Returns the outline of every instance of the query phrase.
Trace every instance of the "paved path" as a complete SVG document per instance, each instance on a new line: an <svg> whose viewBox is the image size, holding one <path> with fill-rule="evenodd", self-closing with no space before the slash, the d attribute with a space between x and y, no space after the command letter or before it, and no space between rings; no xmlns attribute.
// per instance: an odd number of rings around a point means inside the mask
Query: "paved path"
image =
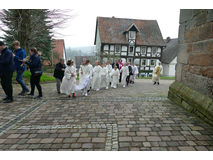
<svg viewBox="0 0 213 160"><path fill-rule="evenodd" d="M64 95L57 95L54 83L42 85L44 93L44 98L40 100L32 99L29 97L24 97L16 96L20 89L16 85L14 90L15 102L11 104L6 104L0 103L0 150L103 150L140 150L144 151L149 150L191 150L213 150L213 128L194 115L177 106L166 98L169 85L173 82L166 80L162 81L160 86L153 86L151 80L137 80L136 84L132 85L127 88L120 87L117 89L101 90L98 92L93 92L87 97L83 97L77 94L77 98L73 100L68 98ZM3 93L1 88L0 93L0 98L3 98Z"/></svg>

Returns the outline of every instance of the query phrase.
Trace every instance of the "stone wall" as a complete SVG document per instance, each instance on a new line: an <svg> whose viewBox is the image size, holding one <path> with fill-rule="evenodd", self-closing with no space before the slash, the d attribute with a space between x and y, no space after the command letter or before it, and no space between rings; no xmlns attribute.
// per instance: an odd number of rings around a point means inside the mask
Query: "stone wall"
<svg viewBox="0 0 213 160"><path fill-rule="evenodd" d="M201 92L206 95L213 97L213 90L212 92L213 84L213 10L180 10L180 16L179 23L180 21L179 32L179 36L178 40L179 40L178 61L176 77L177 81L181 82L187 86Z"/></svg>
<svg viewBox="0 0 213 160"><path fill-rule="evenodd" d="M169 94L169 98L178 104L182 106L190 111L195 113L202 118L212 124L213 124L213 86L213 10L202 10L198 9L194 10L190 9L180 11L179 27L178 44L178 51L176 71L176 82L170 86ZM202 100L199 102L197 102L198 98L202 96ZM208 100L208 105L203 103Z"/></svg>

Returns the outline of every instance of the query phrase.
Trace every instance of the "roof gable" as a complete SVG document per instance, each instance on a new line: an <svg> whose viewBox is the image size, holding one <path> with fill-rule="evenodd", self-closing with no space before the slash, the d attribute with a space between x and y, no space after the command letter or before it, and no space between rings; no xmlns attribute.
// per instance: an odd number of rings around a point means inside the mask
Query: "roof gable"
<svg viewBox="0 0 213 160"><path fill-rule="evenodd" d="M101 39L101 43L118 44L128 44L128 42L124 33L125 31L133 29L137 29L138 31L136 35L136 45L157 46L165 46L165 42L164 41L160 30L158 24L156 20L141 20L133 19L113 18L101 17L97 17L96 26L96 33L97 35L97 30L99 30L100 38ZM95 43L93 44L96 44L96 40L95 38Z"/></svg>
<svg viewBox="0 0 213 160"><path fill-rule="evenodd" d="M140 31L137 26L133 23L134 24L130 24L132 25L128 27L127 30L126 29L124 33L130 31L134 31L139 32Z"/></svg>
<svg viewBox="0 0 213 160"><path fill-rule="evenodd" d="M163 51L162 56L162 63L168 64L172 62L177 55L178 53L178 41L177 37L176 39L168 39L168 38L164 41L166 41L166 47Z"/></svg>

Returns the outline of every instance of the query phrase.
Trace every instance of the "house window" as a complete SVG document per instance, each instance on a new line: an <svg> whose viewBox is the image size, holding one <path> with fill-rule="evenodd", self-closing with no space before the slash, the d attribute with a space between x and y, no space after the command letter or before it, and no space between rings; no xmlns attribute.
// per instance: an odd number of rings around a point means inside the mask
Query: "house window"
<svg viewBox="0 0 213 160"><path fill-rule="evenodd" d="M151 66L155 66L155 60L151 60L150 65Z"/></svg>
<svg viewBox="0 0 213 160"><path fill-rule="evenodd" d="M142 59L141 62L141 66L146 66L146 59Z"/></svg>
<svg viewBox="0 0 213 160"><path fill-rule="evenodd" d="M148 47L147 52L151 52L151 47Z"/></svg>
<svg viewBox="0 0 213 160"><path fill-rule="evenodd" d="M136 32L134 31L129 31L129 39L135 39L136 37Z"/></svg>
<svg viewBox="0 0 213 160"><path fill-rule="evenodd" d="M146 53L146 47L141 47L141 51L143 55L144 54Z"/></svg>
<svg viewBox="0 0 213 160"><path fill-rule="evenodd" d="M109 45L104 45L104 51L108 51L109 49Z"/></svg>
<svg viewBox="0 0 213 160"><path fill-rule="evenodd" d="M146 47L141 47L141 56L145 57L146 55Z"/></svg>
<svg viewBox="0 0 213 160"><path fill-rule="evenodd" d="M122 51L127 51L127 46L122 46Z"/></svg>
<svg viewBox="0 0 213 160"><path fill-rule="evenodd" d="M134 61L135 65L138 65L139 67L140 59L135 59Z"/></svg>
<svg viewBox="0 0 213 160"><path fill-rule="evenodd" d="M110 45L110 51L114 51L114 45Z"/></svg>
<svg viewBox="0 0 213 160"><path fill-rule="evenodd" d="M161 57L161 48L159 47L157 51L157 52L156 56L159 57Z"/></svg>
<svg viewBox="0 0 213 160"><path fill-rule="evenodd" d="M132 47L130 47L130 52L131 54L134 50L134 48Z"/></svg>
<svg viewBox="0 0 213 160"><path fill-rule="evenodd" d="M115 47L115 51L116 53L120 53L120 45L116 45Z"/></svg>
<svg viewBox="0 0 213 160"><path fill-rule="evenodd" d="M128 56L134 56L134 48L135 47L131 46L129 48Z"/></svg>
<svg viewBox="0 0 213 160"><path fill-rule="evenodd" d="M156 57L157 52L157 48L155 47L153 47L152 50L152 57Z"/></svg>

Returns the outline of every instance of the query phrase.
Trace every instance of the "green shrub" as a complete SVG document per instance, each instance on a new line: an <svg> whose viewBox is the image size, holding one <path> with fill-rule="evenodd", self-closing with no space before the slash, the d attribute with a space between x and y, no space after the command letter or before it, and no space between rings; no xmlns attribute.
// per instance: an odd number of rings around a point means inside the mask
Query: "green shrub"
<svg viewBox="0 0 213 160"><path fill-rule="evenodd" d="M55 78L47 75L44 73L43 73L41 77L41 82L50 82L55 81ZM25 71L23 74L23 78L25 82L29 82L30 80L31 73L29 71ZM16 74L17 76L16 72L14 72L13 77L13 81L16 81Z"/></svg>

